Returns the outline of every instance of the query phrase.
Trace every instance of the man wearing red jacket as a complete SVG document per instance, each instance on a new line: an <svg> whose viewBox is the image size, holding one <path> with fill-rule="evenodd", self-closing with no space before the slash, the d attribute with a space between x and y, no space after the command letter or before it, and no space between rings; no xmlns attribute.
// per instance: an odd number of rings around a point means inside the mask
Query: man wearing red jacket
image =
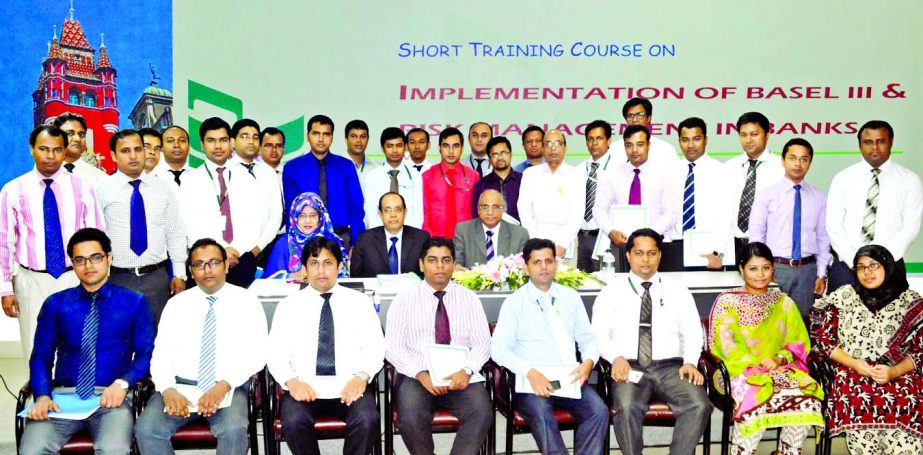
<svg viewBox="0 0 923 455"><path fill-rule="evenodd" d="M439 134L439 146L441 161L423 173L424 203L424 213L423 230L429 232L432 237L454 238L456 224L472 218L471 207L472 190L479 177L478 173L471 168L459 162L464 146L463 134L456 128L448 127Z"/></svg>

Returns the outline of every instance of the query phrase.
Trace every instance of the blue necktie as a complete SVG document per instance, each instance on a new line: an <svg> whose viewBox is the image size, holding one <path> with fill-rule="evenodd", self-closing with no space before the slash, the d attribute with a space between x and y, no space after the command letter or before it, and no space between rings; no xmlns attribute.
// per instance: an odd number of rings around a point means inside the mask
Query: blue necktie
<svg viewBox="0 0 923 455"><path fill-rule="evenodd" d="M683 206L683 232L695 228L695 209L694 205L695 201L695 194L694 169L695 163L688 163L688 171L685 183Z"/></svg>
<svg viewBox="0 0 923 455"><path fill-rule="evenodd" d="M208 304L208 308L204 323L200 347L200 356L197 386L199 390L205 392L215 385L216 379L216 321L214 309L214 305L217 299L215 296L207 296Z"/></svg>
<svg viewBox="0 0 923 455"><path fill-rule="evenodd" d="M316 375L321 376L327 376L336 375L335 360L335 340L334 323L330 301L332 293L322 293L321 296L324 300L320 316L318 336L316 368Z"/></svg>
<svg viewBox="0 0 923 455"><path fill-rule="evenodd" d="M63 246L63 241L61 229L61 225L56 198L51 186L54 181L50 179L42 179L46 185L43 200L43 208L44 226L46 270L50 275L56 279L62 275L65 271L65 258Z"/></svg>
<svg viewBox="0 0 923 455"><path fill-rule="evenodd" d="M133 187L130 203L130 248L136 255L140 256L147 250L148 246L144 200L140 192L139 187L141 183L140 178L129 182Z"/></svg>
<svg viewBox="0 0 923 455"><path fill-rule="evenodd" d="M389 268L390 274L399 274L399 270L398 255L396 247L396 244L399 238L395 236L390 238L391 244L388 252L388 256Z"/></svg>
<svg viewBox="0 0 923 455"><path fill-rule="evenodd" d="M99 323L99 313L96 301L99 293L92 293L90 296L90 309L84 320L81 342L80 357L80 365L76 387L76 391L79 397L84 400L93 395L96 381L96 347L98 335Z"/></svg>
<svg viewBox="0 0 923 455"><path fill-rule="evenodd" d="M801 186L801 184L794 185L795 192L792 237L792 259L798 260L802 258L801 243L801 196L800 192Z"/></svg>

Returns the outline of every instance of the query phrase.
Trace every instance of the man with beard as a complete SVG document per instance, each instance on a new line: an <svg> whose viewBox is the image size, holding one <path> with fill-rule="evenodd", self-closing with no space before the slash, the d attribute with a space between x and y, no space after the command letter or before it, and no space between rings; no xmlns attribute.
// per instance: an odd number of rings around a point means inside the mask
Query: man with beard
<svg viewBox="0 0 923 455"><path fill-rule="evenodd" d="M493 172L489 173L475 184L472 197L472 216L478 216L478 203L480 196L485 190L492 189L500 192L508 208L508 214L518 222L519 214L517 206L519 197L519 191L522 174L513 170L510 166L512 155L510 142L506 137L498 136L489 140L487 147L488 155Z"/></svg>

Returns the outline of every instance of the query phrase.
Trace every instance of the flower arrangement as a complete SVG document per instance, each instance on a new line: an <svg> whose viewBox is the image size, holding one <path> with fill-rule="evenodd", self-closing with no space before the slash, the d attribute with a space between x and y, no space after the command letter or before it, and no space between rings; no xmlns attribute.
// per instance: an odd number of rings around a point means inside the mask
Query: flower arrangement
<svg viewBox="0 0 923 455"><path fill-rule="evenodd" d="M495 258L483 265L477 265L466 271L454 271L452 278L459 284L474 291L493 290L516 290L525 284L529 279L524 269L524 261L521 253L505 257L501 256ZM558 258L558 266L554 281L559 284L575 289L581 287L586 280L591 280L592 276L587 273L564 264L562 260Z"/></svg>

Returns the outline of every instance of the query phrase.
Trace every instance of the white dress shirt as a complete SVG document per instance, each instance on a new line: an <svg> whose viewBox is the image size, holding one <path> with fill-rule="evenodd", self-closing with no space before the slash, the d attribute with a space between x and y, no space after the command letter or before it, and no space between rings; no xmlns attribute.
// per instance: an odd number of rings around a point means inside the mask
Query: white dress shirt
<svg viewBox="0 0 923 455"><path fill-rule="evenodd" d="M88 183L95 188L100 182L108 176L106 172L90 164L82 159L78 159L73 162L74 165L73 174L84 181ZM65 166L62 164L62 169L66 170Z"/></svg>
<svg viewBox="0 0 923 455"><path fill-rule="evenodd" d="M174 170L162 160L158 166L163 165L161 169L156 169L152 173L157 178L169 184L170 188L174 189L179 195L179 190L182 186L176 184L174 174L170 171ZM191 170L193 169L186 164L181 169L180 177L180 182L185 182Z"/></svg>
<svg viewBox="0 0 923 455"><path fill-rule="evenodd" d="M280 196L267 194L265 185L261 184L255 179L240 165L235 166L231 160L225 163L224 176L230 201L230 209L233 228L233 238L229 245L225 242L222 235L225 225L218 201L219 189L219 181L215 163L206 160L203 164L189 172L180 188L180 201L181 215L187 229L187 242L190 247L196 240L207 237L215 240L225 247L233 247L242 255L258 246L262 250L275 236L279 228L281 212L275 216L271 213L274 204L281 204Z"/></svg>
<svg viewBox="0 0 923 455"><path fill-rule="evenodd" d="M668 235L677 221L673 198L674 190L665 177L666 167L659 168L651 165L649 160L638 167L640 171L638 175L641 186L641 202L640 206L647 207L649 220L651 228L665 237L669 241ZM625 161L609 171L611 175L607 176L605 184L597 189L596 202L593 209L593 215L601 231L607 234L616 228L615 220L611 220L609 213L611 207L615 205L628 205L631 185L633 181L635 166ZM627 237L631 232L624 232Z"/></svg>
<svg viewBox="0 0 923 455"><path fill-rule="evenodd" d="M396 168L392 168L390 164L386 164L367 171L362 179L362 185L365 203L365 222L367 230L383 224L378 211L378 204L381 196L390 191L391 176L388 171L397 170L398 189L405 202L407 211L405 220L405 224L417 228L422 228L423 220L423 193L422 176L409 166L403 163Z"/></svg>
<svg viewBox="0 0 923 455"><path fill-rule="evenodd" d="M179 203L175 192L169 184L153 176L142 173L138 180L140 180L139 190L143 199L147 234L148 248L139 256L130 248L131 234L131 201L134 188L130 183L131 179L123 173L118 171L100 182L97 186L97 196L106 221L107 233L112 242L113 265L122 268L137 268L161 263L169 257L172 263L173 276L186 279L185 263L187 255L186 246L186 231L179 213Z"/></svg>
<svg viewBox="0 0 923 455"><path fill-rule="evenodd" d="M569 249L575 239L583 222L585 203L585 176L581 171L563 161L553 173L547 163L529 167L523 174L517 206L522 224L528 231L531 238L543 238L552 240L556 245Z"/></svg>
<svg viewBox="0 0 923 455"><path fill-rule="evenodd" d="M215 377L217 381L225 380L234 388L241 386L253 375L264 367L268 348L266 317L259 299L249 291L226 282L214 295L217 299L214 306L216 324ZM162 314L151 360L151 376L157 391L161 392L176 385L176 377L193 380L198 380L200 350L205 319L208 309L207 294L197 286L176 295L169 300Z"/></svg>
<svg viewBox="0 0 923 455"><path fill-rule="evenodd" d="M320 316L324 301L319 291L309 286L304 289L285 298L278 305L274 315L269 337L270 343L268 363L269 369L283 389L287 390L286 381L295 378L310 385L317 382L316 367ZM334 320L335 381L344 385L357 373L366 372L373 379L383 366L385 347L380 321L371 299L362 292L336 285L331 289L330 306ZM338 394L332 396L318 395L322 399L339 398Z"/></svg>
<svg viewBox="0 0 923 455"><path fill-rule="evenodd" d="M487 153L485 152L483 158L476 157L473 153L469 153L464 159L464 161L470 167L477 172L477 159L483 159L481 166L481 172L479 175L480 179L494 171L491 164Z"/></svg>
<svg viewBox="0 0 923 455"><path fill-rule="evenodd" d="M652 360L661 360L681 357L685 363L696 365L703 348L703 331L695 302L689 290L679 282L656 273L651 279L652 316L651 321L652 349ZM621 356L628 360L637 359L641 300L644 290L641 284L644 280L632 273L618 277L603 288L594 303L592 314L592 327L599 345L600 356L610 362Z"/></svg>
<svg viewBox="0 0 923 455"><path fill-rule="evenodd" d="M593 161L599 164L596 174L596 195L598 196L601 187L605 184L608 179L608 171L616 167L620 163L624 160L613 158L613 154L607 152L597 160L593 160L592 157L580 163L578 166L583 172L586 179L588 179ZM599 229L594 217L592 215L589 221L584 220L581 226L581 230L593 230ZM584 185L584 200L586 200L586 182Z"/></svg>
<svg viewBox="0 0 923 455"><path fill-rule="evenodd" d="M736 216L733 222L730 218L731 204L739 204L739 194L731 194L725 186L726 169L723 163L703 153L694 163L694 205L695 221L694 230L721 233L714 237L714 245L704 252L718 251L722 253L733 237L732 224L736 222ZM675 223L670 233L670 239L683 239L683 206L685 186L689 162L684 158L676 161L671 167L668 179L675 193L672 197Z"/></svg>
<svg viewBox="0 0 923 455"><path fill-rule="evenodd" d="M678 160L678 155L674 146L668 142L661 139L655 136L650 136L649 157L648 159L654 168L663 169L667 168L674 162ZM609 148L609 153L619 160L618 162L622 162L627 161L627 155L625 151L623 138L614 136Z"/></svg>
<svg viewBox="0 0 923 455"><path fill-rule="evenodd" d="M735 237L742 238L747 238L748 234L740 230L737 223L741 196L746 182L749 165L749 158L746 152L725 161L725 178L721 181L725 182L725 189L730 197L728 209L731 217L732 231ZM754 198L764 189L779 182L785 176L781 156L772 154L768 148L756 159L761 163L757 165Z"/></svg>
<svg viewBox="0 0 923 455"><path fill-rule="evenodd" d="M875 226L875 234L872 243L884 246L891 252L896 260L903 258L908 249L919 233L923 211L923 189L919 175L893 161L893 157L880 166L879 183L879 194ZM826 225L832 247L837 253L839 260L851 265L856 251L864 245L861 234L868 191L872 183L872 167L863 160L837 173L832 181L828 195Z"/></svg>

